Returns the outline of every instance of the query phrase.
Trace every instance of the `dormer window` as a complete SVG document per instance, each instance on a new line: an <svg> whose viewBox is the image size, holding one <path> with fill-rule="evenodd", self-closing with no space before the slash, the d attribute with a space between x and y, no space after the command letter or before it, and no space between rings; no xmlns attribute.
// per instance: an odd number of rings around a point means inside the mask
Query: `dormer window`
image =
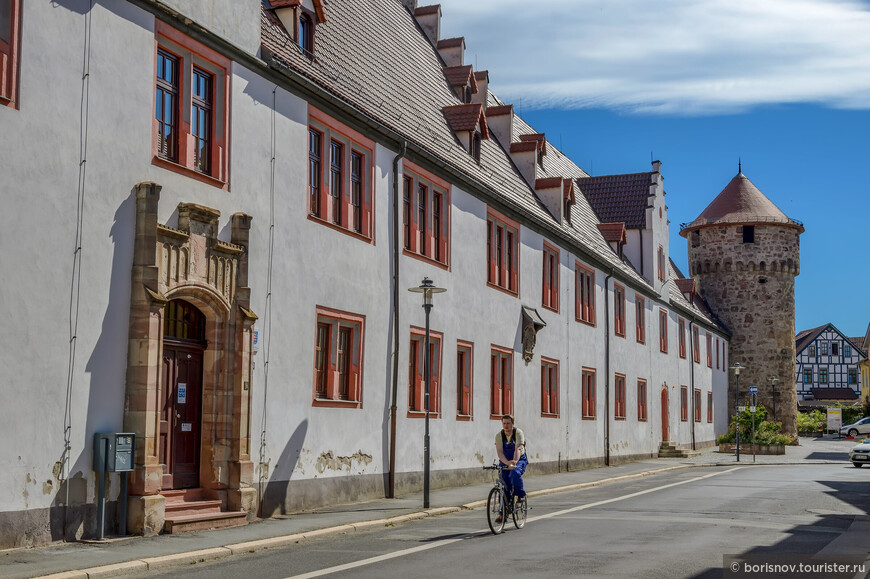
<svg viewBox="0 0 870 579"><path fill-rule="evenodd" d="M538 148L537 155L537 162L539 166L543 168L543 163L544 153L543 148Z"/></svg>
<svg viewBox="0 0 870 579"><path fill-rule="evenodd" d="M472 142L471 153L474 159L478 164L480 163L481 143L481 135L479 131L474 133Z"/></svg>
<svg viewBox="0 0 870 579"><path fill-rule="evenodd" d="M465 88L464 99L464 103L468 104L472 102L472 96L473 92L471 87L472 86L468 85Z"/></svg>
<svg viewBox="0 0 870 579"><path fill-rule="evenodd" d="M310 58L313 57L314 49L314 22L310 14L304 13L300 16L298 30L297 41L304 54Z"/></svg>

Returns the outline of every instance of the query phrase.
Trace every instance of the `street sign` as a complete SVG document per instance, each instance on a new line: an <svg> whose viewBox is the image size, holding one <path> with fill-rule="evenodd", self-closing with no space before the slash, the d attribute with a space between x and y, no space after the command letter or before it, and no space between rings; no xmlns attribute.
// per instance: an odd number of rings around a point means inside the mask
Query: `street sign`
<svg viewBox="0 0 870 579"><path fill-rule="evenodd" d="M738 406L738 411L742 412L746 410L746 407L744 406Z"/></svg>
<svg viewBox="0 0 870 579"><path fill-rule="evenodd" d="M757 393L758 391L758 387L756 386L750 386L749 392L752 393Z"/></svg>
<svg viewBox="0 0 870 579"><path fill-rule="evenodd" d="M754 406L750 406L750 411L751 413L755 413L756 411L756 406L752 405Z"/></svg>

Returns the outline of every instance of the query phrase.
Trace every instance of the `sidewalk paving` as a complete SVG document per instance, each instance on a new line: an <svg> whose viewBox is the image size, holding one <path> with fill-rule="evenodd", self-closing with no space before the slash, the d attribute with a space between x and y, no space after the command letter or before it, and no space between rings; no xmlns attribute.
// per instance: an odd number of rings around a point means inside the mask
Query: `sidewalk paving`
<svg viewBox="0 0 870 579"><path fill-rule="evenodd" d="M135 536L102 543L65 543L31 549L15 549L0 553L0 576L18 578L56 575L57 579L111 576L160 568L167 568L242 554L293 543L308 537L397 523L483 505L491 482L430 491L430 510L422 510L422 493L415 493L396 499L381 499L332 507L260 521L241 527L183 534L148 537ZM628 480L676 469L737 464L733 454L718 453L716 448L707 448L696 457L644 460L612 466L537 476L530 470L526 483L530 496L546 494ZM787 447L785 456L757 456L755 464L759 466L782 464L842 464L848 460L848 450L856 441L828 438L801 438L801 446ZM752 454L741 453L741 465L752 465Z"/></svg>

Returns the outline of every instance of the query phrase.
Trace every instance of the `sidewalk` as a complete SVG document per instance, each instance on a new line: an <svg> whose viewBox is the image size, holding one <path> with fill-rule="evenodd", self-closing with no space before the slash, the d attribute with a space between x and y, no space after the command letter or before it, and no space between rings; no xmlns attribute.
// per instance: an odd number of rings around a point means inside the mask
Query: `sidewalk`
<svg viewBox="0 0 870 579"><path fill-rule="evenodd" d="M422 510L422 493L415 493L396 499L380 499L291 515L285 517L260 521L241 527L185 534L125 538L103 543L64 543L36 549L17 549L0 553L0 576L22 578L60 574L58 578L90 578L182 566L294 543L307 537L344 532L442 514L466 508L478 508L484 501L492 483L434 490L430 494L431 509ZM601 467L566 473L537 476L531 470L526 483L531 497L653 475L659 472L696 467L737 464L734 455L717 453L715 448L708 448L698 456L682 459L650 459L608 467ZM781 464L843 464L854 441L801 438L801 446L787 447L785 456L757 456L757 466ZM752 455L741 453L741 465L752 465Z"/></svg>

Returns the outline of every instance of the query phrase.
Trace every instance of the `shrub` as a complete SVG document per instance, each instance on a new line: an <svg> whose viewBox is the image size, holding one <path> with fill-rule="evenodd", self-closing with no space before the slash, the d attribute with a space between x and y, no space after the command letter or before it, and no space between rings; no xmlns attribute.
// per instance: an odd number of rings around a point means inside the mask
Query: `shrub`
<svg viewBox="0 0 870 579"><path fill-rule="evenodd" d="M824 428L827 422L826 413L817 409L810 412L799 412L797 415L797 427L799 435L818 435Z"/></svg>
<svg viewBox="0 0 870 579"><path fill-rule="evenodd" d="M791 445L794 441L792 436L782 433L782 424L778 422L770 422L762 419L767 415L763 407L759 407L755 417L755 437L752 436L752 429L753 415L748 410L741 412L740 419L741 442L748 444L769 445ZM732 443L736 441L736 432L735 423L732 422L728 432L718 437L718 443Z"/></svg>

